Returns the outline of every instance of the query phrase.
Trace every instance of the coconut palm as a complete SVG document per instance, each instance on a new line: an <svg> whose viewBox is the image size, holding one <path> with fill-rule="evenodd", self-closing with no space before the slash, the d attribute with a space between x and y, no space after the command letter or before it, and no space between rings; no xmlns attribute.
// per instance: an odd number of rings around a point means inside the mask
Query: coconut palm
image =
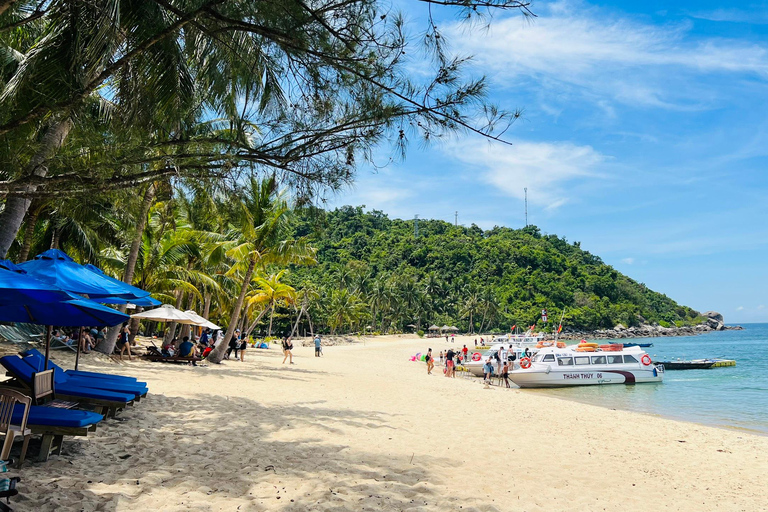
<svg viewBox="0 0 768 512"><path fill-rule="evenodd" d="M227 244L226 256L234 261L226 275L233 276L242 276L239 295L233 307L224 341L209 354L208 361L217 363L222 360L226 347L236 328L255 269L265 270L271 264L283 265L288 263L301 264L315 263L314 250L307 245L304 239L288 239L292 212L283 194L277 192L277 183L274 176L261 181L251 178L247 185L239 194L241 200L235 213L238 226L235 239Z"/></svg>
<svg viewBox="0 0 768 512"><path fill-rule="evenodd" d="M259 319L267 309L270 311L270 315L269 326L267 336L272 336L273 317L276 307L281 306L287 306L295 303L297 295L296 290L287 284L280 281L287 271L287 268L266 277L257 276L254 280L257 287L247 298L246 303L247 307L256 306L260 308L261 312L259 315Z"/></svg>

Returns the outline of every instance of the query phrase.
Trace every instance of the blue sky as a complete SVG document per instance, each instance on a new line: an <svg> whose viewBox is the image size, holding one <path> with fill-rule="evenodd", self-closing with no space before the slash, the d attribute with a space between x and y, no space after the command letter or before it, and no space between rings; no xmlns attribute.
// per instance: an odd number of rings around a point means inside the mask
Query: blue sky
<svg viewBox="0 0 768 512"><path fill-rule="evenodd" d="M575 1L533 3L536 20L526 21L516 14L495 15L489 30L469 30L449 17L440 21L455 53L474 55L474 73L487 75L491 100L509 109L524 108L524 116L506 135L513 146L494 144L469 136L457 137L421 148L413 144L404 162L389 165L377 172L362 168L354 186L333 198L330 205L363 204L400 218L436 218L452 221L456 210L462 225L521 227L524 223L523 188L529 188L529 221L545 231L578 242L625 274L697 310L720 310L728 323L768 322L766 251L768 247L768 101L768 3L747 3L732 7L709 1L670 3L652 0L591 3ZM411 20L414 31L423 28L422 6L404 0L398 4Z"/></svg>

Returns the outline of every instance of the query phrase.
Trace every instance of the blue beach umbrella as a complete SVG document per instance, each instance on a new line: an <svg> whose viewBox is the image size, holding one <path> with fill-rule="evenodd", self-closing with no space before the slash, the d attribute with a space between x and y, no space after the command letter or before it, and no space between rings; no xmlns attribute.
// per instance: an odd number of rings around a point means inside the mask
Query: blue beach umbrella
<svg viewBox="0 0 768 512"><path fill-rule="evenodd" d="M18 265L32 277L71 293L82 295L87 295L90 299L97 300L101 297L112 297L135 298L133 294L126 291L124 287L116 284L105 277L92 272L76 262L64 252L57 249L51 249L40 254L32 260Z"/></svg>
<svg viewBox="0 0 768 512"><path fill-rule="evenodd" d="M109 276L96 266L87 263L84 268L109 281L124 290L125 296L99 297L98 302L109 304L125 304L129 303L144 307L159 306L162 302L151 297L149 292L146 291ZM126 296L130 293L131 297Z"/></svg>
<svg viewBox="0 0 768 512"><path fill-rule="evenodd" d="M22 272L8 270L8 265L4 261L0 268L0 321L32 323L49 326L46 339L46 364L48 359L51 325L72 326L92 325L111 326L127 321L128 316L110 308L66 292L56 287L38 280Z"/></svg>

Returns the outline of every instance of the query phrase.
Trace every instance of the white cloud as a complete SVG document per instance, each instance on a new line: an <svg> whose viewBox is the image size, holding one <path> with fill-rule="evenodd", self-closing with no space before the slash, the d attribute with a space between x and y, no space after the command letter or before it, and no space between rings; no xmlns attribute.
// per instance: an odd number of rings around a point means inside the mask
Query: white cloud
<svg viewBox="0 0 768 512"><path fill-rule="evenodd" d="M759 310L761 310L765 308L765 305L761 304L762 305L758 305L757 308Z"/></svg>
<svg viewBox="0 0 768 512"><path fill-rule="evenodd" d="M550 143L517 141L511 146L484 143L468 138L451 144L444 149L454 158L470 166L470 171L478 171L480 179L488 183L506 195L520 199L525 197L525 188L527 188L529 203L543 206L551 211L567 203L571 195L566 188L568 184L579 178L594 178L599 176L598 169L605 161L606 157L589 146L580 146L565 142Z"/></svg>
<svg viewBox="0 0 768 512"><path fill-rule="evenodd" d="M715 93L691 78L703 74L742 73L768 77L768 48L723 38L697 38L690 33L690 24L657 26L606 14L602 10L578 3L562 2L543 9L539 17L529 23L521 23L519 17L495 19L487 33L466 32L457 26L447 30L458 50L474 55L479 67L493 76L495 80L512 88L519 87L526 79L534 79L537 86L561 94L568 88L590 96L595 103L607 97L624 104L686 109L702 108L714 99Z"/></svg>
<svg viewBox="0 0 768 512"><path fill-rule="evenodd" d="M626 264L628 265L632 265L634 262L635 261L634 258L630 257L626 258L623 258L621 261Z"/></svg>
<svg viewBox="0 0 768 512"><path fill-rule="evenodd" d="M762 11L755 12L754 10L746 11L748 10L730 8L726 10L722 8L708 11L701 11L690 14L692 17L712 21L737 23L764 24L768 23L768 12Z"/></svg>
<svg viewBox="0 0 768 512"><path fill-rule="evenodd" d="M741 311L745 309L744 306L740 306L736 308L736 311Z"/></svg>

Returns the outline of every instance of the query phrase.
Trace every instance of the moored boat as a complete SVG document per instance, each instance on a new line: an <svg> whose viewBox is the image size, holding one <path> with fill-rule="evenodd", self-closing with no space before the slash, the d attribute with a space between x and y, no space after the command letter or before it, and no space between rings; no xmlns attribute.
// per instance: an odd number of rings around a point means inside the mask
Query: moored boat
<svg viewBox="0 0 768 512"><path fill-rule="evenodd" d="M510 379L521 388L578 386L585 385L621 384L631 384L663 381L664 367L653 364L649 355L639 347L604 350L591 344L586 348L583 343L564 348L552 347L542 348L534 357L520 359L518 368L510 372Z"/></svg>

